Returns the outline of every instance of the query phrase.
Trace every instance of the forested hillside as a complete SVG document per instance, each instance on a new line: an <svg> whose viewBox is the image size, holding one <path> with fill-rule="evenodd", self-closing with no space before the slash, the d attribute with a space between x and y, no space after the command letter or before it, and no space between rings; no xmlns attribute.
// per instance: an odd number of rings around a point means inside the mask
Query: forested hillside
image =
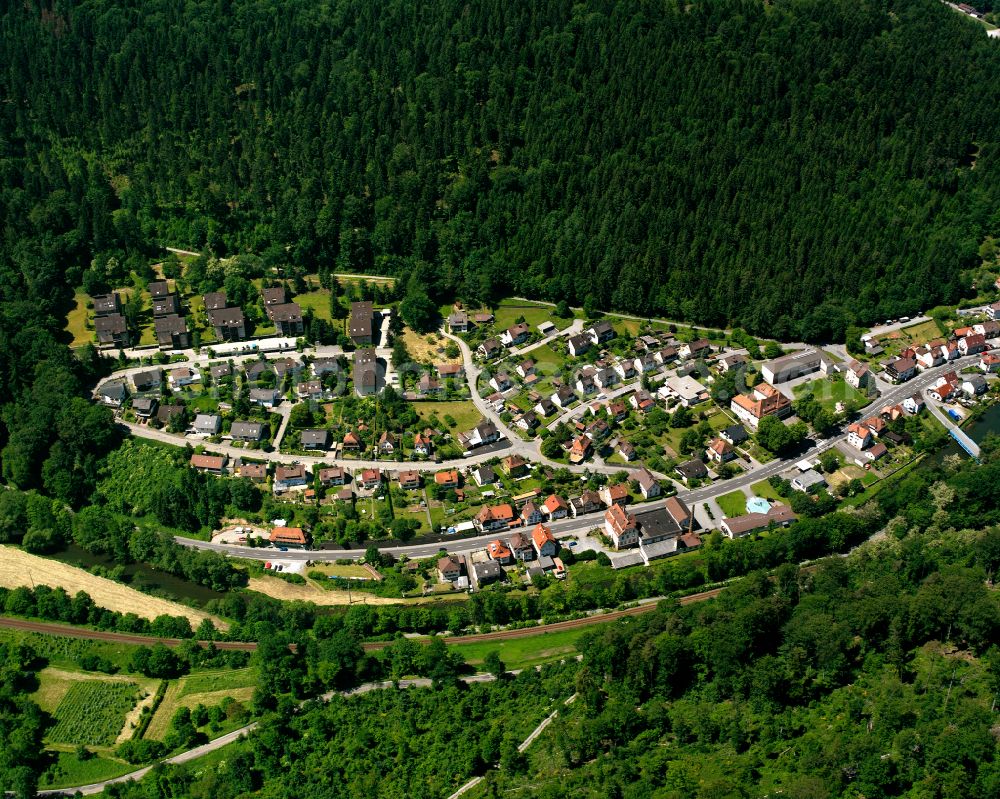
<svg viewBox="0 0 1000 799"><path fill-rule="evenodd" d="M363 270L417 275L435 294L477 300L514 293L720 324L730 322L777 337L840 338L847 323L909 312L960 296L962 268L973 264L985 233L1000 233L998 171L1000 49L978 26L934 0L700 0L694 3L593 0L430 2L174 0L30 0L6 6L0 24L4 70L0 77L0 143L5 211L44 229L72 231L71 282L79 282L93 254L102 254L86 281L97 286L157 242L227 253L249 250L304 271Z"/></svg>

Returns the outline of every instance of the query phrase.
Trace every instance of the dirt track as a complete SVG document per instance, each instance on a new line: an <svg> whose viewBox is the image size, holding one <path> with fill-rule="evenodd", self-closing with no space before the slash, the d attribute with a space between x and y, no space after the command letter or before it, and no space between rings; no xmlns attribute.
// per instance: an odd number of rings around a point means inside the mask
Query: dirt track
<svg viewBox="0 0 1000 799"><path fill-rule="evenodd" d="M544 625L445 638L445 642L451 644L477 643L528 637L614 621L623 617L642 614L654 610L657 605L654 601L630 608ZM131 634L95 630L52 623L31 621L0 616L0 626L29 632L139 645L149 645L159 642L171 648L182 644L182 639L160 638ZM716 588L679 598L679 604L684 605L707 600L718 596L722 589ZM254 651L257 645L253 642L218 641L213 644L221 650ZM375 651L390 646L390 641L362 643L364 651ZM207 646L208 642L200 641L200 645Z"/></svg>

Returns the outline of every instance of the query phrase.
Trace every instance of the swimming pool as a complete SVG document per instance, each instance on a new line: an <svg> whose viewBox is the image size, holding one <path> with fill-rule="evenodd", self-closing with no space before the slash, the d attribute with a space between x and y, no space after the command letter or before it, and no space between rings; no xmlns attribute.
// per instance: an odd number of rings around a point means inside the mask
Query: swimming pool
<svg viewBox="0 0 1000 799"><path fill-rule="evenodd" d="M746 503L746 509L748 513L767 513L770 509L770 502L764 498L755 496L748 499Z"/></svg>

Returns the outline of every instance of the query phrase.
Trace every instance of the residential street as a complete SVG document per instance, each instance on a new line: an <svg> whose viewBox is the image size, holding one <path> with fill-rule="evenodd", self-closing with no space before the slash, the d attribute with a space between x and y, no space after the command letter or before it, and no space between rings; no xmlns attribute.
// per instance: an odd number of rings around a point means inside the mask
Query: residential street
<svg viewBox="0 0 1000 799"><path fill-rule="evenodd" d="M816 442L806 451L798 453L793 458L776 460L724 481L692 490L682 490L677 494L692 510L699 504L735 490L744 488L787 470L793 463L804 458L813 459L847 437L845 432ZM872 404L877 407L901 403L905 398L927 389L944 371L959 370L978 361L977 355L954 361L943 366L927 370L908 382L897 386L882 384L883 394ZM445 544L419 544L383 548L385 552L398 556L405 555L412 558L430 557L444 547L457 552L481 548L497 537L496 532L486 535L457 539ZM241 546L223 545L176 536L178 543L197 548L218 551L231 556L266 560L274 557L274 549L253 549ZM553 522L548 526L558 538L567 538L583 534L603 523L603 513L597 513ZM281 558L289 560L333 561L342 558L358 558L364 555L364 549L339 549L331 550L290 551L282 553ZM641 504L643 510L664 507L666 497Z"/></svg>

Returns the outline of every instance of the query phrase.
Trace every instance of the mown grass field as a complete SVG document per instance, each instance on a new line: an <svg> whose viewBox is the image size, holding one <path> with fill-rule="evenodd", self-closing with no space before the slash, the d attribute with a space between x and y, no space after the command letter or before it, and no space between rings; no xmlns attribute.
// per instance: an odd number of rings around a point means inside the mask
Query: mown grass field
<svg viewBox="0 0 1000 799"><path fill-rule="evenodd" d="M459 401L416 401L411 404L423 421L428 422L435 415L449 432L462 432L470 429L480 422L483 416L471 400L461 400ZM456 424L451 425L445 416L450 416Z"/></svg>
<svg viewBox="0 0 1000 799"><path fill-rule="evenodd" d="M210 618L220 629L228 629L228 625L219 618L181 604L145 594L135 589L58 561L33 555L13 547L4 546L0 548L0 586L11 588L41 584L64 588L71 596L81 589L89 594L98 606L124 613L134 613L140 617L152 620L161 615L185 616L195 628L206 618Z"/></svg>
<svg viewBox="0 0 1000 799"><path fill-rule="evenodd" d="M304 312L307 309L311 310L316 318L328 321L332 321L332 316L330 310L330 293L328 289L316 289L305 293L293 296L292 301L298 303Z"/></svg>
<svg viewBox="0 0 1000 799"><path fill-rule="evenodd" d="M506 667L511 670L529 668L543 663L577 656L576 643L585 632L597 629L592 626L541 634L529 637L481 643L453 644L448 647L461 655L470 666L478 669L482 664L487 654L493 651L498 652Z"/></svg>
<svg viewBox="0 0 1000 799"><path fill-rule="evenodd" d="M783 501L780 496L768 482L765 480L751 485L751 489L755 495L774 501Z"/></svg>
<svg viewBox="0 0 1000 799"><path fill-rule="evenodd" d="M555 306L528 302L523 300L503 300L494 311L496 330L501 331L514 325L519 317L524 317L525 322L531 326L533 332L537 332L538 325L549 320L560 330L564 329L571 324L573 318L563 318L555 316Z"/></svg>
<svg viewBox="0 0 1000 799"><path fill-rule="evenodd" d="M67 324L65 329L72 335L73 339L70 344L71 348L85 345L94 341L93 332L87 328L87 324L89 313L87 306L90 298L80 290L74 296L74 307L67 316Z"/></svg>
<svg viewBox="0 0 1000 799"><path fill-rule="evenodd" d="M746 496L741 490L737 490L718 497L717 501L727 518L731 518L740 516L746 514Z"/></svg>
<svg viewBox="0 0 1000 799"><path fill-rule="evenodd" d="M207 708L221 704L227 696L245 704L251 699L256 682L255 669L245 668L225 671L199 673L180 678L170 684L158 709L150 722L144 736L146 739L163 740L169 730L171 721L179 707L193 708L200 704Z"/></svg>

